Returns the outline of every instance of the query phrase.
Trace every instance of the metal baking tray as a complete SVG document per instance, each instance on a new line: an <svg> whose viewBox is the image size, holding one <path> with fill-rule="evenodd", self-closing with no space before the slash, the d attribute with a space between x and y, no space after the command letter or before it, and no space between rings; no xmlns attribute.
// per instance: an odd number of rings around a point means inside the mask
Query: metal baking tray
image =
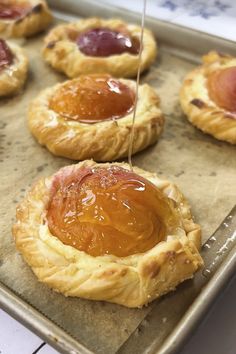
<svg viewBox="0 0 236 354"><path fill-rule="evenodd" d="M167 354L176 352L185 342L216 297L232 276L236 266L236 217L235 198L236 194L235 173L236 168L235 147L223 142L218 141L194 128L183 116L178 103L178 93L184 74L200 62L200 56L213 48L228 53L236 54L235 43L148 17L145 25L152 29L157 38L159 46L159 56L152 68L142 76L142 82L147 82L154 86L161 98L163 111L166 117L166 127L163 135L158 143L133 157L134 164L142 168L155 172L168 178L177 183L192 205L193 213L203 229L203 244L202 253L205 263L205 268L196 274L195 278L180 285L176 291L165 296L142 309L129 309L113 304L65 297L52 291L38 282L15 248L11 235L11 226L14 221L15 207L31 184L39 177L50 175L60 167L73 162L52 155L34 141L27 128L26 118L28 103L40 90L57 82L65 80L64 76L56 73L44 63L39 54L43 36L20 42L25 49L30 59L30 74L25 90L15 98L0 100L0 165L1 194L0 221L1 228L0 243L0 304L2 308L48 342L62 353L94 353L99 354L152 353ZM87 16L119 17L131 22L140 22L140 15L95 1L49 0L58 20L68 20Z"/></svg>

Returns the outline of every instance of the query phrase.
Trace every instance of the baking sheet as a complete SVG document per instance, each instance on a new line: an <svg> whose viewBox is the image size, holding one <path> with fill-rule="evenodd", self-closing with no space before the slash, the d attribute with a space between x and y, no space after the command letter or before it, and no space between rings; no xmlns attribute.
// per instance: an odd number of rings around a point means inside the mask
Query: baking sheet
<svg viewBox="0 0 236 354"><path fill-rule="evenodd" d="M43 62L39 54L43 38L39 36L22 44L30 58L30 75L24 92L14 98L0 101L0 181L1 204L0 219L1 231L0 240L0 281L59 326L95 353L115 353L127 340L140 324L147 315L153 308L166 301L167 297L143 309L127 309L121 306L100 302L95 302L79 299L67 298L55 293L37 281L29 268L16 251L11 235L11 226L14 220L16 206L35 179L52 174L59 168L72 162L62 158L55 157L44 148L38 145L27 129L26 118L28 103L42 89L66 78L62 75L57 74ZM142 82L147 82L156 88L162 100L162 108L166 117L165 131L158 144L133 157L134 164L142 168L155 172L176 182L192 205L193 213L203 229L203 242L208 238L234 205L236 193L235 174L236 165L235 148L226 143L220 142L192 127L182 115L178 102L178 93L183 77L199 60L198 52L186 52L163 40L158 60L148 73L142 76ZM187 283L186 288L195 289L195 281ZM185 301L185 308L190 304ZM169 316L169 311L163 319ZM103 15L109 15L109 11Z"/></svg>
<svg viewBox="0 0 236 354"><path fill-rule="evenodd" d="M0 177L1 209L0 220L1 230L0 241L1 245L0 252L0 280L22 298L52 319L63 328L70 328L70 334L83 343L88 344L89 348L100 353L113 353L124 342L150 310L150 307L139 310L131 310L124 307L110 304L79 299L67 298L52 291L38 282L30 269L16 251L11 234L11 227L14 220L16 206L20 201L31 183L41 176L46 176L52 174L59 168L73 162L68 160L55 157L35 141L28 130L26 119L28 103L42 89L66 78L56 74L45 64L39 55L42 44L42 37L22 43L30 59L30 75L25 91L13 99L2 100L0 108L1 126L1 162Z"/></svg>

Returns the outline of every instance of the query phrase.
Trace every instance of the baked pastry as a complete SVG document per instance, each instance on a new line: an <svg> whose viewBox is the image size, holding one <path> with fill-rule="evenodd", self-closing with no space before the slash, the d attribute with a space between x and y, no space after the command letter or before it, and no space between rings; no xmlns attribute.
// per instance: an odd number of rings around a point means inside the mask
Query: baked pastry
<svg viewBox="0 0 236 354"><path fill-rule="evenodd" d="M13 227L13 233L17 247L40 281L44 282L53 289L67 296L75 296L95 300L104 300L130 307L140 307L174 289L181 282L191 277L204 264L199 253L201 232L199 226L193 222L189 205L177 187L168 181L159 179L156 174L150 173L135 167L131 172L128 165L123 163L97 164L91 160L62 168L51 177L42 179L35 184L17 209L17 222Z"/></svg>
<svg viewBox="0 0 236 354"><path fill-rule="evenodd" d="M104 20L97 18L89 18L73 23L60 25L51 30L45 39L45 45L43 49L43 55L45 59L53 68L64 73L71 78L75 78L82 74L104 73L108 73L116 77L132 77L136 75L138 71L141 27L129 24L117 19ZM143 42L143 48L141 64L141 72L150 67L156 56L157 52L157 46L154 38L150 30L144 29Z"/></svg>
<svg viewBox="0 0 236 354"><path fill-rule="evenodd" d="M0 39L0 97L6 96L14 94L20 90L24 84L27 76L28 66L28 60L24 53L22 49L15 44L11 43L8 43L2 39Z"/></svg>
<svg viewBox="0 0 236 354"><path fill-rule="evenodd" d="M220 140L226 141L232 144L236 144L236 58L216 52L209 52L203 59L203 65L198 67L188 74L184 81L180 94L180 102L183 110L190 122L204 132L212 135L216 138Z"/></svg>
<svg viewBox="0 0 236 354"><path fill-rule="evenodd" d="M0 35L7 37L28 37L38 33L42 31L48 27L52 20L52 15L47 5L46 1L42 0L0 0Z"/></svg>
<svg viewBox="0 0 236 354"><path fill-rule="evenodd" d="M110 161L128 156L129 139L132 123L136 83L130 80L112 78L108 75L86 75L54 86L45 90L34 100L30 106L28 117L29 128L40 144L44 145L54 154L76 160L83 160L91 157L97 161ZM156 142L163 128L164 119L159 107L159 99L153 88L145 84L139 87L139 99L137 104L136 117L134 128L133 154Z"/></svg>

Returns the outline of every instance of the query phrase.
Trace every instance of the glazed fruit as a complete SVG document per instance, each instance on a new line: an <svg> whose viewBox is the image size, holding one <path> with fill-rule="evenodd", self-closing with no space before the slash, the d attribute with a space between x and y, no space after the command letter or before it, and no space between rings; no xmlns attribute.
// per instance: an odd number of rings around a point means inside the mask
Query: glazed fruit
<svg viewBox="0 0 236 354"><path fill-rule="evenodd" d="M236 66L235 66L224 69L220 69L211 73L208 78L208 89L210 98L220 107L225 109L231 112L236 112Z"/></svg>
<svg viewBox="0 0 236 354"><path fill-rule="evenodd" d="M71 174L60 174L55 177L51 192L51 196L47 212L47 220L50 232L64 243L93 256L99 256L107 254L123 257L144 252L154 247L157 243L166 239L167 233L173 232L179 225L179 219L171 201L156 187L149 181L127 169L115 166L107 168L82 168Z"/></svg>
<svg viewBox="0 0 236 354"><path fill-rule="evenodd" d="M79 35L76 41L81 52L88 56L103 57L125 53L129 53L135 55L139 53L140 44L138 39L132 38L128 35L123 33L106 28L97 28L95 29L91 29Z"/></svg>
<svg viewBox="0 0 236 354"><path fill-rule="evenodd" d="M19 19L20 18L24 16L28 12L30 8L29 4L26 3L28 2L22 2L21 4L7 1L8 2L2 1L0 3L0 19L13 20Z"/></svg>
<svg viewBox="0 0 236 354"><path fill-rule="evenodd" d="M6 42L2 39L0 39L0 70L4 68L5 66L10 65L12 64L13 60L13 55L10 48L9 47Z"/></svg>
<svg viewBox="0 0 236 354"><path fill-rule="evenodd" d="M120 118L131 112L134 106L135 96L134 92L127 86L118 80L114 79L107 75L91 75L89 76L82 76L77 79L67 82L61 87L56 92L51 99L49 104L49 108L67 119L75 120L87 123L95 123L100 121Z"/></svg>

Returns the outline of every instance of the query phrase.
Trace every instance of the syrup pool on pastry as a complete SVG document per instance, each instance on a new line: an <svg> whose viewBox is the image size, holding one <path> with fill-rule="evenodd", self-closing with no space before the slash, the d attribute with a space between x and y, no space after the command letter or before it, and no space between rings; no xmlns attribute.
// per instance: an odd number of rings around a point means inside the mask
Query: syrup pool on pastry
<svg viewBox="0 0 236 354"><path fill-rule="evenodd" d="M118 55L124 53L129 53L135 55L139 54L140 45L139 40L135 38L132 38L126 34L106 28L98 28L94 29L90 29L86 31L79 35L76 41L79 48L82 53L89 56L101 57L105 57L113 55Z"/></svg>
<svg viewBox="0 0 236 354"><path fill-rule="evenodd" d="M220 107L225 109L231 112L236 112L236 66L235 66L224 69L220 69L213 72L209 75L208 80L208 89L210 98Z"/></svg>
<svg viewBox="0 0 236 354"><path fill-rule="evenodd" d="M91 75L89 76L82 76L76 79L67 82L55 92L49 103L49 108L65 118L86 123L95 123L101 121L121 118L131 112L134 106L135 94L133 90L118 80L114 79L107 75Z"/></svg>
<svg viewBox="0 0 236 354"><path fill-rule="evenodd" d="M13 61L13 55L10 48L9 47L6 42L2 39L0 39L0 71L6 66L11 65Z"/></svg>
<svg viewBox="0 0 236 354"><path fill-rule="evenodd" d="M47 214L48 225L50 232L64 243L93 256L99 256L107 254L123 257L138 253L142 253L152 248L158 243L166 239L167 233L175 230L179 225L178 216L170 200L156 187L152 183L131 171L119 167L82 168L70 173L59 174L54 178Z"/></svg>
<svg viewBox="0 0 236 354"><path fill-rule="evenodd" d="M27 2L22 2L21 4L7 1L0 1L0 19L13 20L19 19L20 18L24 16L28 12L31 7Z"/></svg>

